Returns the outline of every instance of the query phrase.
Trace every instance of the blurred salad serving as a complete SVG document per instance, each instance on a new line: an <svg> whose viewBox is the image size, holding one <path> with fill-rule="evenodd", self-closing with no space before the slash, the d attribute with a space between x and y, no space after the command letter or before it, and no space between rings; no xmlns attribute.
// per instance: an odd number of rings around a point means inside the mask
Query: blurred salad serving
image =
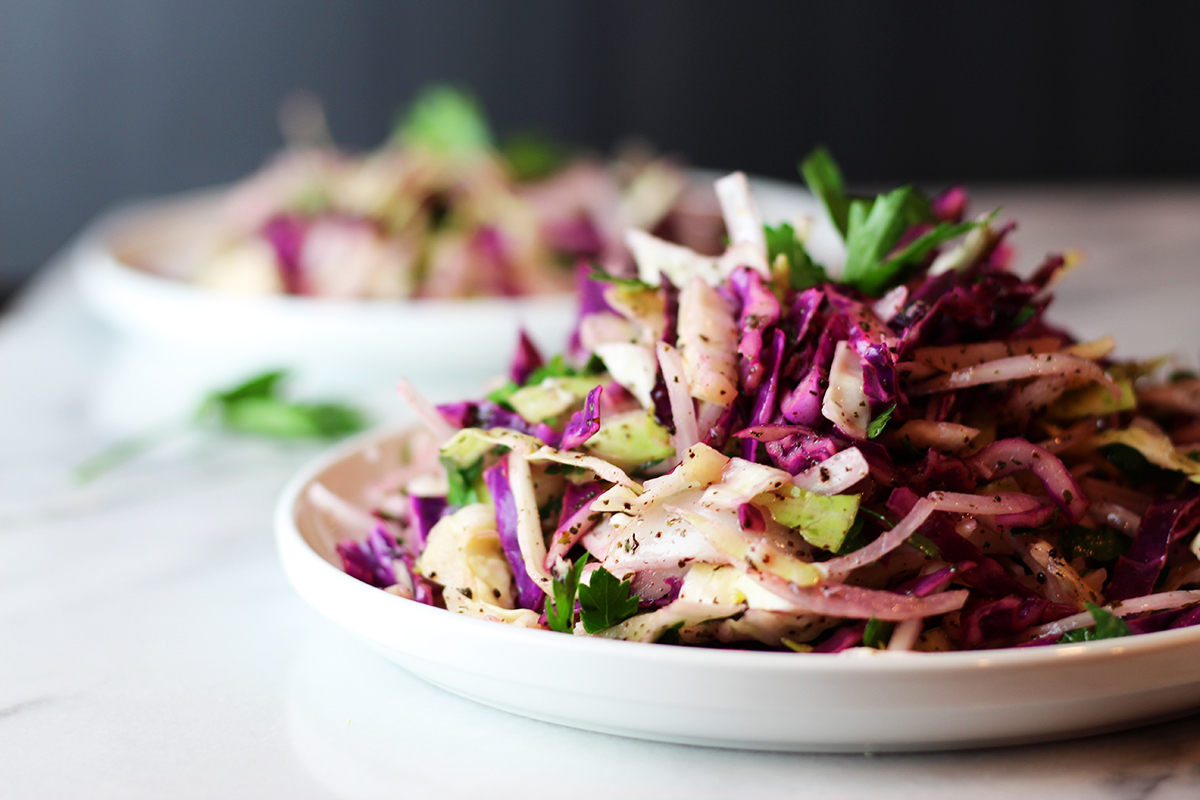
<svg viewBox="0 0 1200 800"><path fill-rule="evenodd" d="M532 135L517 136L499 145L477 103L468 94L448 87L434 87L421 94L382 147L363 154L350 154L333 147L318 102L300 96L285 104L281 120L290 145L262 170L222 193L211 213L150 246L117 244L118 256L135 267L213 290L250 295L285 294L337 299L510 296L567 291L574 287L574 263L586 258L620 275L630 267L622 231L641 228L705 253L719 249L724 230L712 191L692 184L681 166L633 147L608 164L591 157L568 157L565 149Z"/></svg>

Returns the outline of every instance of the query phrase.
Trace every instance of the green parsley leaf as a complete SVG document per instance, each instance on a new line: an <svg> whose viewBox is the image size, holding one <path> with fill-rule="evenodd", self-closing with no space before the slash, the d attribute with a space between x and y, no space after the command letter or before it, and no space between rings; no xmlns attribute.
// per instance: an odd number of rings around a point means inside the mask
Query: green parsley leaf
<svg viewBox="0 0 1200 800"><path fill-rule="evenodd" d="M914 265L922 260L935 248L968 232L979 225L974 220L955 224L942 223L922 234L880 265L879 269L892 273L901 272L905 266Z"/></svg>
<svg viewBox="0 0 1200 800"><path fill-rule="evenodd" d="M879 649L885 649L894 629L894 623L881 620L872 616L866 624L862 642L863 646Z"/></svg>
<svg viewBox="0 0 1200 800"><path fill-rule="evenodd" d="M940 558L940 549L932 540L920 533L913 533L906 540L908 544L921 552L931 559L936 559Z"/></svg>
<svg viewBox="0 0 1200 800"><path fill-rule="evenodd" d="M288 401L281 396L282 384L287 374L281 370L274 370L256 376L230 389L214 392L206 398L196 416L197 423L214 420L226 430L280 438L333 438L353 433L365 427L365 420L360 412L347 406L330 403L301 403Z"/></svg>
<svg viewBox="0 0 1200 800"><path fill-rule="evenodd" d="M656 288L650 284L644 282L637 278L628 278L616 276L596 268L593 268L588 277L593 280L635 290L652 290Z"/></svg>
<svg viewBox="0 0 1200 800"><path fill-rule="evenodd" d="M841 281L871 293L869 289L879 290L886 281L880 279L873 271L893 248L907 227L905 210L915 190L910 186L905 186L879 197L869 206L863 201L855 200L850 203L846 239L847 254Z"/></svg>
<svg viewBox="0 0 1200 800"><path fill-rule="evenodd" d="M865 509L860 509L860 514L847 532L837 552L839 556L848 554L864 547L870 541L864 533L865 521L863 514L868 513Z"/></svg>
<svg viewBox="0 0 1200 800"><path fill-rule="evenodd" d="M871 420L868 426L867 431L869 439L874 439L881 435L892 417L896 409L896 404L891 404L883 413Z"/></svg>
<svg viewBox="0 0 1200 800"><path fill-rule="evenodd" d="M878 512L865 508L860 508L860 513L865 514L875 519L883 526L885 530L889 530L895 525L886 516Z"/></svg>
<svg viewBox="0 0 1200 800"><path fill-rule="evenodd" d="M1152 463L1136 448L1119 442L1099 446L1098 451L1132 483L1137 484L1178 481L1180 474Z"/></svg>
<svg viewBox="0 0 1200 800"><path fill-rule="evenodd" d="M343 405L330 403L292 403L279 396L287 372L280 370L273 370L253 377L231 388L213 392L206 397L190 421L190 425L213 425L232 432L252 434L284 439L341 437L365 428L366 420L358 410ZM84 483L150 450L186 430L189 420L168 424L141 435L120 441L79 465L75 471L76 482Z"/></svg>
<svg viewBox="0 0 1200 800"><path fill-rule="evenodd" d="M833 223L844 239L848 235L849 201L845 193L844 181L839 167L828 150L823 147L817 147L799 164L799 169L810 191L822 201Z"/></svg>
<svg viewBox="0 0 1200 800"><path fill-rule="evenodd" d="M547 176L560 168L566 159L565 148L560 144L535 132L528 131L516 134L506 139L501 149L502 154L512 170L515 179L520 182L534 180Z"/></svg>
<svg viewBox="0 0 1200 800"><path fill-rule="evenodd" d="M1108 564L1114 562L1129 549L1132 543L1128 537L1110 528L1104 527L1091 528L1075 525L1061 532L1058 538L1059 547L1068 561L1080 557L1097 564Z"/></svg>
<svg viewBox="0 0 1200 800"><path fill-rule="evenodd" d="M491 392L486 395L487 399L510 410L514 410L509 403L509 399L521 386L510 379L505 385Z"/></svg>
<svg viewBox="0 0 1200 800"><path fill-rule="evenodd" d="M1126 623L1114 614L1090 602L1086 602L1085 607L1092 617L1095 623L1094 627L1073 630L1066 633L1059 639L1057 643L1070 643L1123 637L1129 635L1131 631Z"/></svg>
<svg viewBox="0 0 1200 800"><path fill-rule="evenodd" d="M828 281L828 277L823 267L814 263L796 234L793 226L787 223L783 223L773 228L769 225L764 225L764 232L768 250L768 263L773 264L780 254L787 259L790 287L800 292Z"/></svg>
<svg viewBox="0 0 1200 800"><path fill-rule="evenodd" d="M396 128L392 138L405 146L416 146L447 154L458 154L474 152L492 148L493 138L484 114L477 100L467 92L450 86L438 85L423 90L411 107L406 117Z"/></svg>
<svg viewBox="0 0 1200 800"><path fill-rule="evenodd" d="M588 559L586 554L577 559L568 569L562 580L554 579L552 583L552 596L546 595L544 609L548 623L552 630L570 634L574 628L574 609L576 596L582 571Z"/></svg>
<svg viewBox="0 0 1200 800"><path fill-rule="evenodd" d="M233 403L250 398L270 398L276 396L286 375L286 370L274 370L257 375L230 389L215 392L210 395L211 400L226 404Z"/></svg>
<svg viewBox="0 0 1200 800"><path fill-rule="evenodd" d="M680 632L684 624L682 620L666 628L654 639L654 643L665 644L680 646L685 644L681 637Z"/></svg>
<svg viewBox="0 0 1200 800"><path fill-rule="evenodd" d="M1036 306L1026 305L1019 310L1013 319L1010 327L1018 328L1024 325L1032 319L1036 313Z"/></svg>
<svg viewBox="0 0 1200 800"><path fill-rule="evenodd" d="M578 585L578 593L581 610L581 617L585 631L589 633L595 633L614 626L637 614L639 603L638 597L631 594L631 584L629 580L620 581L601 566L591 574L590 583Z"/></svg>
<svg viewBox="0 0 1200 800"><path fill-rule="evenodd" d="M464 468L460 468L451 456L442 456L440 460L446 472L449 486L447 494L447 502L449 506L461 507L481 501L477 487L483 470L483 459L481 458Z"/></svg>
<svg viewBox="0 0 1200 800"><path fill-rule="evenodd" d="M292 403L273 397L247 397L220 407L220 423L226 430L279 438L329 438L354 432L361 429L364 423L358 411L334 404L312 404Z"/></svg>
<svg viewBox="0 0 1200 800"><path fill-rule="evenodd" d="M813 651L813 646L806 643L800 643L786 637L781 637L781 643L790 650L794 652L806 653Z"/></svg>
<svg viewBox="0 0 1200 800"><path fill-rule="evenodd" d="M555 355L551 360L534 370L526 381L525 386L536 386L547 378L576 377L587 377L600 374L605 371L603 361L594 355L589 360L581 369L568 364L560 353Z"/></svg>

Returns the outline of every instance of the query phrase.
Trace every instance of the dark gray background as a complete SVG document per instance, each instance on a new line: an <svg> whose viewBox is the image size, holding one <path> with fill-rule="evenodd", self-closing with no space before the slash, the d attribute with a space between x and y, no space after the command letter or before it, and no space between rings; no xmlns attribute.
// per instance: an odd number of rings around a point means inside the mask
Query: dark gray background
<svg viewBox="0 0 1200 800"><path fill-rule="evenodd" d="M795 158L818 141L831 145L852 181L1180 180L1200 178L1200 52L1195 4L1091 2L973 3L621 1L617 2L305 0L0 0L0 296L44 261L93 215L115 201L232 180L253 170L277 147L276 104L288 90L303 86L323 96L337 140L361 149L381 142L397 109L428 81L449 81L473 87L501 132L532 126L575 143L606 149L627 134L639 134L697 164L793 178Z"/></svg>

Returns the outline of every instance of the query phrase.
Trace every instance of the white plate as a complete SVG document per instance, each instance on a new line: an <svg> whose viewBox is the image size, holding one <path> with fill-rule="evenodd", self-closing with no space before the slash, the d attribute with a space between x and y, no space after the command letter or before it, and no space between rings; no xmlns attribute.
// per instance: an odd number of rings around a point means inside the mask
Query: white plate
<svg viewBox="0 0 1200 800"><path fill-rule="evenodd" d="M584 729L668 742L754 749L813 751L904 751L950 749L1063 738L1119 729L1182 715L1200 704L1200 627L1106 641L1024 649L933 654L853 651L836 655L713 650L606 640L518 628L457 615L388 594L342 573L333 543L321 537L301 496L314 479L348 500L358 501L361 487L398 462L403 432L372 433L338 447L303 470L285 489L276 507L276 538L284 568L295 589L316 609L416 675L457 694L528 717Z"/></svg>

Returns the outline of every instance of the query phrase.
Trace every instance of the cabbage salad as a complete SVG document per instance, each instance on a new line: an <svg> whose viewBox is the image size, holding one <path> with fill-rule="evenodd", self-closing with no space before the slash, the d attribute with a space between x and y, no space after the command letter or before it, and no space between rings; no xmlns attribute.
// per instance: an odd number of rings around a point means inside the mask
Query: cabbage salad
<svg viewBox="0 0 1200 800"><path fill-rule="evenodd" d="M258 173L231 188L220 200L215 220L183 237L159 256L132 255L135 265L214 290L251 295L286 294L338 299L509 296L572 290L574 261L585 257L620 273L629 259L621 237L626 228L650 229L677 242L712 251L719 250L723 231L716 201L706 189L693 186L680 166L632 148L611 164L588 158L567 159L560 147L527 135L498 146L481 112L470 96L442 86L425 92L382 147L358 156L333 147L317 107L318 122L293 123L292 145Z"/></svg>
<svg viewBox="0 0 1200 800"><path fill-rule="evenodd" d="M834 161L820 149L803 162L802 172L845 240L845 265L835 281L805 251L806 222L764 227L742 173L715 182L730 242L720 256L707 256L639 230L626 233L637 277L590 271L577 331L566 353L547 360L523 337L506 383L482 399L433 407L406 384L401 386L428 429L409 440L405 463L368 490L368 513L315 484L307 495L336 539L346 573L394 594L474 617L579 635L686 645L827 652L858 648L934 651L1056 644L1190 626L1200 622L1200 378L1184 372L1157 379L1165 364L1114 362L1112 339L1080 342L1045 319L1053 287L1075 265L1072 257L1050 256L1026 279L1009 270L1012 223L998 224L996 214L966 218L967 194L958 186L930 199L910 186L874 197L849 196Z"/></svg>

